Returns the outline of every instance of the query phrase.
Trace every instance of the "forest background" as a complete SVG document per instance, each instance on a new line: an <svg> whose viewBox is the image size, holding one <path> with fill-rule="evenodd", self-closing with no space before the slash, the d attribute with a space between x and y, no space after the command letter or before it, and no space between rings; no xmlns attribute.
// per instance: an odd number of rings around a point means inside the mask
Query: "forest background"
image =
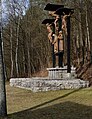
<svg viewBox="0 0 92 119"><path fill-rule="evenodd" d="M47 27L42 24L43 19L50 18L52 17L48 15L48 12L44 10L44 6L45 7L47 3L60 4L62 4L66 6L64 7L74 8L74 13L71 18L71 65L75 66L76 67L76 71L79 77L83 79L90 80L88 81L92 82L92 14L92 0L18 0L3 0L2 11L3 11L2 18L2 27L3 25L2 34L3 41L4 57L6 79L8 80L12 77L31 77L36 73L40 71L41 71L45 72L47 67L52 67L52 48L47 36L48 34L46 28ZM64 65L68 64L67 63L66 57L67 51L66 46L66 41L64 41L65 43L64 48L65 46L64 55Z"/></svg>

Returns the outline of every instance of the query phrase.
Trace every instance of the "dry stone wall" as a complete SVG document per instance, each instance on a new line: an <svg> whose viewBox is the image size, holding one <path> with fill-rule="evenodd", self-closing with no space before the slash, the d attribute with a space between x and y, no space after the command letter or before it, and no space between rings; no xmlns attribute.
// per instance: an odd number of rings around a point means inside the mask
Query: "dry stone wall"
<svg viewBox="0 0 92 119"><path fill-rule="evenodd" d="M55 90L70 89L77 89L84 88L89 86L89 82L88 81L84 81L79 79L51 79L39 77L35 77L37 78L11 78L10 81L10 85L13 86L23 88L28 89L34 92L45 91Z"/></svg>

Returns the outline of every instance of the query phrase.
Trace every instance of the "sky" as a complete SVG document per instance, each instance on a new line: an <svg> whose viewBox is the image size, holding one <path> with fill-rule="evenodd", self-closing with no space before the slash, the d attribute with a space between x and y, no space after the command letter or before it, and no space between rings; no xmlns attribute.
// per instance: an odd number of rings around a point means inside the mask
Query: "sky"
<svg viewBox="0 0 92 119"><path fill-rule="evenodd" d="M9 16L9 7L8 6L11 6L11 9L13 9L13 7L11 5L13 4L15 7L17 7L18 9L16 9L16 15L19 15L17 14L18 10L20 10L21 7L22 15L25 15L26 14L26 11L28 9L28 6L29 6L29 0L1 0L0 8L2 9L2 21L3 21L3 23L7 23L8 20L8 16ZM12 14L13 10L11 10L11 14ZM1 6L3 6L1 7ZM20 7L20 6L22 6Z"/></svg>

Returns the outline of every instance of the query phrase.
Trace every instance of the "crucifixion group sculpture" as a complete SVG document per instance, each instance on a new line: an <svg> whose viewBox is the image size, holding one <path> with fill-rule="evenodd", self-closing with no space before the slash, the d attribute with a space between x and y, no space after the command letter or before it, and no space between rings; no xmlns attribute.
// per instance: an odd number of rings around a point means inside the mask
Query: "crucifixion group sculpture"
<svg viewBox="0 0 92 119"><path fill-rule="evenodd" d="M56 65L56 60L58 56L58 67L63 67L63 63L64 47L64 36L68 37L67 38L67 72L69 73L71 72L70 59L70 18L73 13L74 10L69 8L64 8L64 5L57 5L48 3L44 9L45 10L49 11L49 16L50 14L53 18L54 16L54 19L46 19L41 23L44 24L45 24L47 28L48 34L48 38L52 46L53 52L52 50L53 54L53 67L57 66Z"/></svg>

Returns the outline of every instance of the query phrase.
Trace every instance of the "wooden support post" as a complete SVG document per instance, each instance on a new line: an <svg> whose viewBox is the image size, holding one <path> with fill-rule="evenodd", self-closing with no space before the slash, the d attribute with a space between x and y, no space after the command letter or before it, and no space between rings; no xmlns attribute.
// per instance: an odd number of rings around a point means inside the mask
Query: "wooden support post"
<svg viewBox="0 0 92 119"><path fill-rule="evenodd" d="M63 67L63 51L59 53L59 67Z"/></svg>
<svg viewBox="0 0 92 119"><path fill-rule="evenodd" d="M53 67L54 69L56 62L56 58L54 52L54 45L52 45L52 55Z"/></svg>
<svg viewBox="0 0 92 119"><path fill-rule="evenodd" d="M54 68L56 64L56 57L54 51L54 43L52 46L52 55L53 67ZM53 34L55 34L55 26L56 25L52 24L53 28ZM52 40L54 40L54 36L52 36Z"/></svg>
<svg viewBox="0 0 92 119"><path fill-rule="evenodd" d="M71 73L71 69L70 56L70 17L71 16L67 17L67 73Z"/></svg>
<svg viewBox="0 0 92 119"><path fill-rule="evenodd" d="M59 43L60 41L58 39L58 66L61 67L63 66L63 52L60 51L59 47ZM59 22L58 20L59 24L59 31L61 31L62 30L61 25L62 27L62 22L61 15L59 15Z"/></svg>

